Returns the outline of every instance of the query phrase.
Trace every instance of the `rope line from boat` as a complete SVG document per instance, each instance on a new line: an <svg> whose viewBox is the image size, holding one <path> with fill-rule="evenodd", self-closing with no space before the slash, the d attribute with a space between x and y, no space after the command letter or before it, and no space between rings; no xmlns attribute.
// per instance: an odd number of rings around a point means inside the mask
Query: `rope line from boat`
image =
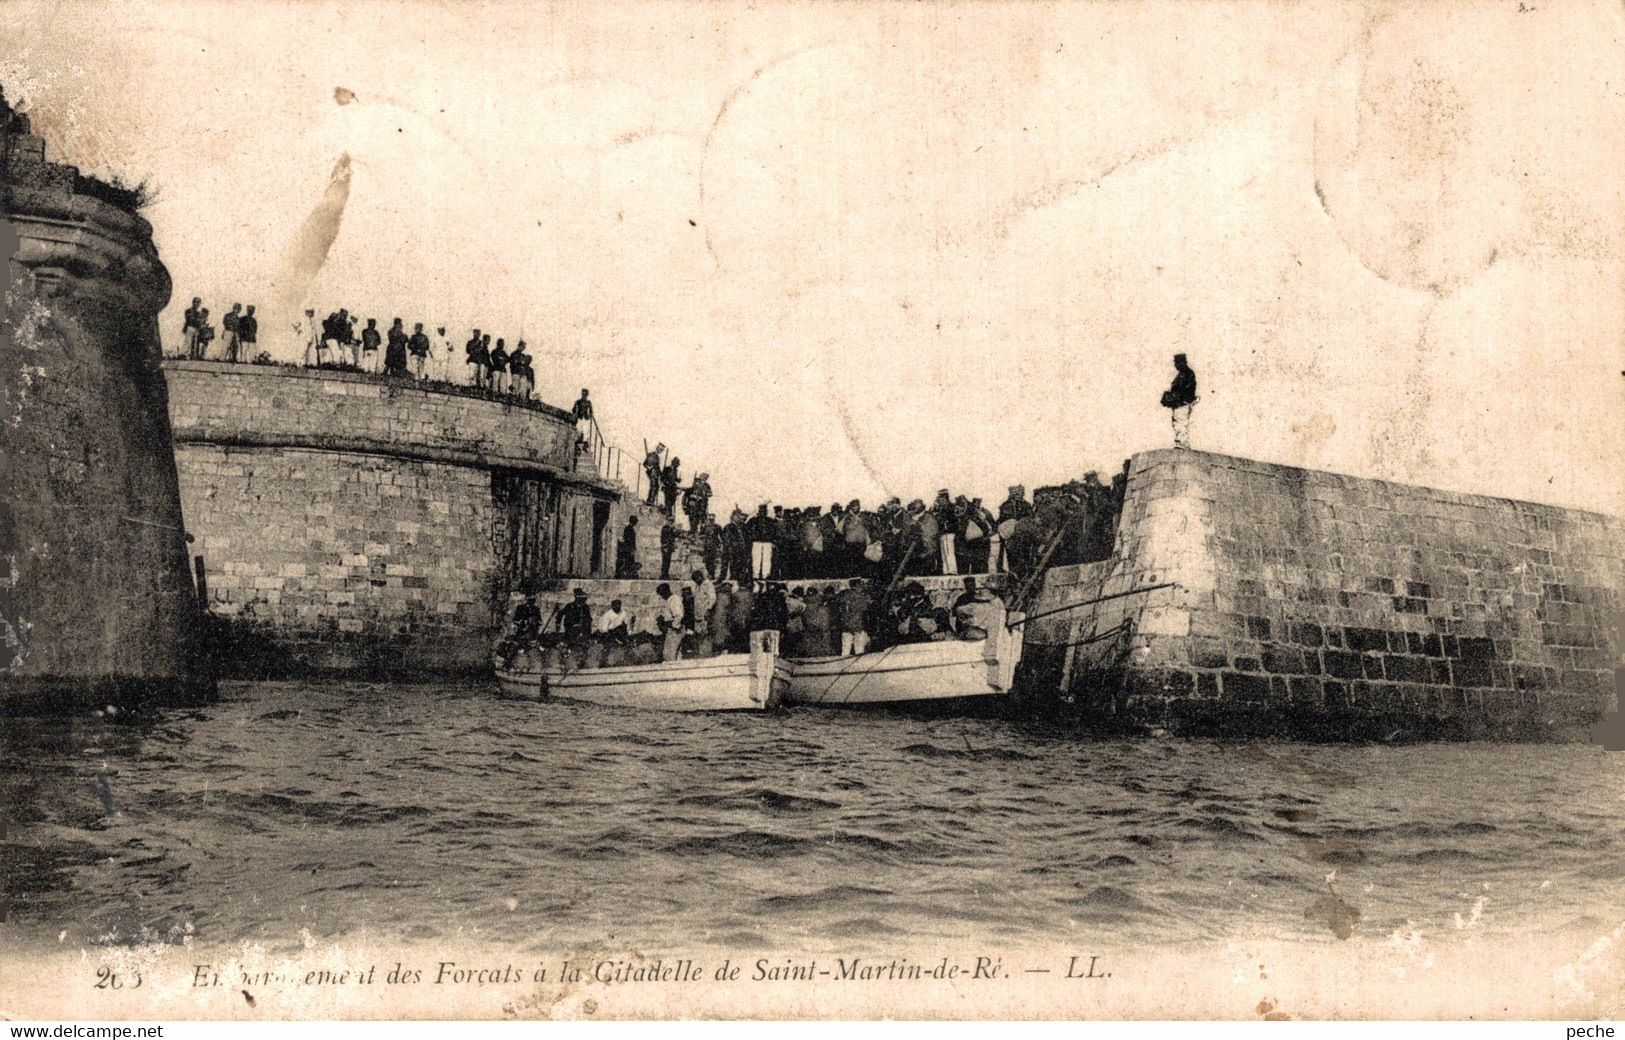
<svg viewBox="0 0 1625 1040"><path fill-rule="evenodd" d="M1050 649L1062 649L1087 645L1108 639L1130 630L1131 626L1126 618L1124 620L1104 631L1092 635L1081 640L1062 643L1044 643L1036 642L1031 645Z"/></svg>
<svg viewBox="0 0 1625 1040"><path fill-rule="evenodd" d="M1007 623L1005 628L1012 629L1032 621L1079 608L1129 596L1167 588L1178 587L1178 582L1166 582L1136 588L1121 592L1103 596L1094 597L1035 614L1027 615L1016 621Z"/></svg>

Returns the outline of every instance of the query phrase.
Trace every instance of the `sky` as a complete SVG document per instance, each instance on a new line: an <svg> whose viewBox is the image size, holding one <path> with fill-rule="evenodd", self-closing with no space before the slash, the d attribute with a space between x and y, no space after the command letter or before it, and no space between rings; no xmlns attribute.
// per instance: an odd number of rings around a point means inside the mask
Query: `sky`
<svg viewBox="0 0 1625 1040"><path fill-rule="evenodd" d="M291 321L306 307L446 326L458 348L473 326L532 347L540 395L564 407L589 386L607 436L637 459L646 437L711 475L718 506L931 497L939 486L1000 501L1008 484L1053 484L1172 441L1159 397L1184 351L1200 378L1193 446L1293 465L1625 514L1625 17L1609 3L807 3L51 3L11 0L0 6L0 84L29 111L55 158L156 189L147 215L176 289L161 326L171 340L193 295L221 314L233 300L260 304L263 342L281 360L300 355Z"/></svg>

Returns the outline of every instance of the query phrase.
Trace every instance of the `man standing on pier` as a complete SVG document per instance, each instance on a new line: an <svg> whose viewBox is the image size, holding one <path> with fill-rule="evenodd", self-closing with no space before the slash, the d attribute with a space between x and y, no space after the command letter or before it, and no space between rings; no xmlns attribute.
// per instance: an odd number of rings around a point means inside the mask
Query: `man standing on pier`
<svg viewBox="0 0 1625 1040"><path fill-rule="evenodd" d="M751 547L751 578L763 585L773 572L773 553L777 532L777 525L768 512L768 505L761 504L756 515L745 524L745 532Z"/></svg>
<svg viewBox="0 0 1625 1040"><path fill-rule="evenodd" d="M1197 399L1197 382L1195 372L1189 367L1185 353L1178 353L1173 358L1176 374L1169 388L1162 396L1161 405L1170 409L1174 436L1174 447L1188 450L1191 413Z"/></svg>

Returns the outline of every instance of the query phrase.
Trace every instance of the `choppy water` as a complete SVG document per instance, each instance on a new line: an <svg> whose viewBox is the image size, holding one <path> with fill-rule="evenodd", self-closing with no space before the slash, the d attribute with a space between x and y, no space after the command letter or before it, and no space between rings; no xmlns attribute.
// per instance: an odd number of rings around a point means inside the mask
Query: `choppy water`
<svg viewBox="0 0 1625 1040"><path fill-rule="evenodd" d="M1369 938L1409 926L1437 935L1511 935L1530 929L1608 930L1625 914L1625 757L1587 746L1481 745L1360 746L1086 739L1009 721L931 720L809 709L766 715L680 715L498 700L487 687L227 685L218 706L166 712L135 726L97 720L8 722L3 780L11 825L3 859L13 940L120 942L190 933L201 941L293 947L304 929L317 938L456 939L552 950L627 940L649 950L710 944L819 952L978 939L1020 944L1064 942L1107 928L1120 943L1167 944L1249 935L1322 938L1341 925Z"/></svg>

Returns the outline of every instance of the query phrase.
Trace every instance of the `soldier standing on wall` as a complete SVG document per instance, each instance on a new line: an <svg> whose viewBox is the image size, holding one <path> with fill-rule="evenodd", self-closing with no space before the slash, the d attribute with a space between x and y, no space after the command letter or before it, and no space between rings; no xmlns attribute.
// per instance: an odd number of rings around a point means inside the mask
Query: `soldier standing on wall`
<svg viewBox="0 0 1625 1040"><path fill-rule="evenodd" d="M444 359L441 363L444 379L449 382L451 378L450 366L453 362L454 354L452 341L447 335L445 327L437 327L436 336L441 348L441 355Z"/></svg>
<svg viewBox="0 0 1625 1040"><path fill-rule="evenodd" d="M572 410L576 425L578 445L586 445L589 441L589 436L594 418L593 405L589 398L588 388L582 388L580 397L574 404Z"/></svg>
<svg viewBox="0 0 1625 1040"><path fill-rule="evenodd" d="M661 484L664 500L663 510L668 518L674 518L680 480L680 458L673 456L662 471L661 476Z"/></svg>
<svg viewBox="0 0 1625 1040"><path fill-rule="evenodd" d="M404 330L402 319L396 317L387 333L387 347L384 358L384 373L391 375L407 375L407 347L408 337Z"/></svg>
<svg viewBox="0 0 1625 1040"><path fill-rule="evenodd" d="M366 327L361 334L361 354L356 364L364 371L376 372L378 368L378 360L379 350L382 340L381 333L376 329L376 318L368 318Z"/></svg>
<svg viewBox="0 0 1625 1040"><path fill-rule="evenodd" d="M498 338L495 347L489 351L488 360L492 390L499 394L506 393L508 389L508 361L509 357L503 338Z"/></svg>
<svg viewBox="0 0 1625 1040"><path fill-rule="evenodd" d="M645 504L649 506L655 506L660 487L662 470L661 454L666 447L661 443L651 450L647 450L643 465L643 469L647 479L648 489Z"/></svg>
<svg viewBox="0 0 1625 1040"><path fill-rule="evenodd" d="M222 341L224 359L230 362L236 362L240 360L239 353L240 344L238 334L238 323L242 306L241 302L233 304L231 310L223 317L221 322L223 333Z"/></svg>
<svg viewBox="0 0 1625 1040"><path fill-rule="evenodd" d="M191 306L185 310L183 319L182 344L185 356L191 360L201 360L200 356L197 350L197 342L198 332L202 324L201 313L201 298L194 297Z"/></svg>
<svg viewBox="0 0 1625 1040"><path fill-rule="evenodd" d="M510 376L510 391L524 400L529 400L534 383L534 373L531 356L526 352L526 343L522 339L516 346L508 361Z"/></svg>
<svg viewBox="0 0 1625 1040"><path fill-rule="evenodd" d="M481 336L481 330L474 328L472 336L465 345L465 363L472 367L470 386L483 387L486 381L485 369L488 361L488 355Z"/></svg>
<svg viewBox="0 0 1625 1040"><path fill-rule="evenodd" d="M1188 450L1191 413L1197 399L1197 382L1195 372L1188 366L1186 354L1180 353L1173 356L1173 361L1176 368L1176 374L1169 389L1162 396L1161 405L1170 409L1174 436L1174 447Z"/></svg>
<svg viewBox="0 0 1625 1040"><path fill-rule="evenodd" d="M416 379L420 381L426 379L426 370L427 360L431 352L431 345L429 337L424 333L422 323L415 323L414 332L408 343L408 350L411 355L411 361Z"/></svg>
<svg viewBox="0 0 1625 1040"><path fill-rule="evenodd" d="M215 329L208 322L209 308L202 308L199 313L195 352L197 360L202 360L206 358L209 345L215 337Z"/></svg>
<svg viewBox="0 0 1625 1040"><path fill-rule="evenodd" d="M255 305L250 304L243 315L237 320L237 332L240 348L241 359L245 361L253 361L255 349L257 345L257 319L255 315Z"/></svg>

